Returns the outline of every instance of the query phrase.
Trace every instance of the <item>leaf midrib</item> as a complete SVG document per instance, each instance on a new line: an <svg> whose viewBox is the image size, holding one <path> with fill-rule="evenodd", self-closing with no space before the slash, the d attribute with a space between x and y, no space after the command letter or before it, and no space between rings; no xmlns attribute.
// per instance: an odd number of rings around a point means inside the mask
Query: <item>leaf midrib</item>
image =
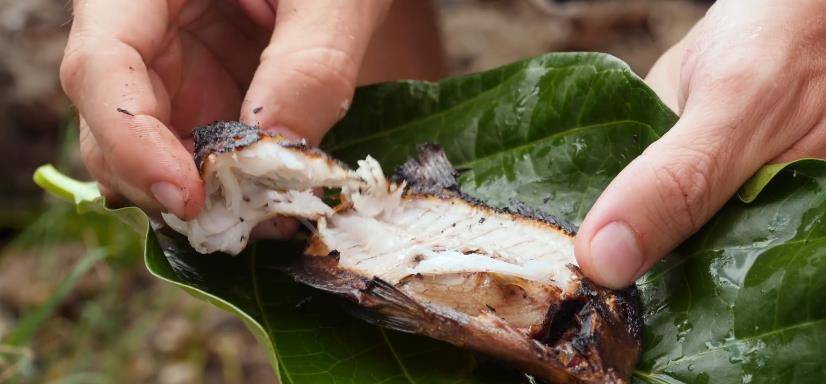
<svg viewBox="0 0 826 384"><path fill-rule="evenodd" d="M277 371L283 370L287 380L291 383L294 384L295 382L292 378L290 373L283 361L277 345L277 342L273 336L269 334L272 329L266 312L264 308L258 283L256 263L258 251L258 247L254 245L250 257L250 270L252 277L253 290L256 304L260 312L264 328L267 330L267 337L270 339L271 345L278 363L278 367Z"/></svg>
<svg viewBox="0 0 826 384"><path fill-rule="evenodd" d="M682 256L671 265L655 274L651 277L642 282L637 284L639 286L648 286L682 265L694 258L700 255L708 253L719 252L729 250L754 250L763 248L765 252L780 247L799 244L806 244L826 240L826 235L814 238L808 238L786 241L768 246L760 246L756 247L752 246L743 246L735 247L735 246L716 248L700 249L685 256Z"/></svg>
<svg viewBox="0 0 826 384"><path fill-rule="evenodd" d="M786 327L776 329L756 335L736 340L729 343L702 351L692 355L685 356L677 360L670 361L660 368L650 371L637 371L640 372L645 372L652 374L666 373L665 371L670 367L682 362L695 360L704 355L728 348L734 346L747 343L754 340L759 340L767 337L802 328L813 327L822 323L826 323L826 318L822 318L817 320L805 322Z"/></svg>
<svg viewBox="0 0 826 384"><path fill-rule="evenodd" d="M655 376L653 376L657 374L651 372L638 370L634 370L633 375L654 383L657 384L670 384L670 383ZM671 378L675 381L676 379Z"/></svg>
<svg viewBox="0 0 826 384"><path fill-rule="evenodd" d="M387 346L405 378L412 384L416 384L416 382L412 377L408 371L405 365L396 351L389 339L386 332L384 328L378 328Z"/></svg>
<svg viewBox="0 0 826 384"><path fill-rule="evenodd" d="M556 138L574 134L593 129L602 128L606 129L614 125L629 124L639 125L649 129L658 139L660 136L650 125L640 122L632 120L618 120L616 121L606 122L575 127L566 128L562 130L549 135L543 136L525 144L513 147L506 148L474 159L454 166L456 168L467 168L476 163L482 162L491 158L518 151L535 146L543 142L556 139Z"/></svg>

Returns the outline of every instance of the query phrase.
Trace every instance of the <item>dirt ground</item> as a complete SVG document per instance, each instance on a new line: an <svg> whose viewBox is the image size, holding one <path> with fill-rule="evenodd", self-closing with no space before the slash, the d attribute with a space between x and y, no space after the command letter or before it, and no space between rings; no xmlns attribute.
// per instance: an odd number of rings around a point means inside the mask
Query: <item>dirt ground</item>
<svg viewBox="0 0 826 384"><path fill-rule="evenodd" d="M270 382L274 378L262 351L238 320L148 276L133 248L122 259L96 263L44 321L30 342L16 347L0 343L0 381L108 382L112 378L129 378L128 382L186 383L195 382ZM0 341L26 317L49 300L62 278L89 252L90 243L106 240L84 235L85 219L78 219L65 207L45 199L30 180L35 166L52 161L82 176L73 131L62 129L72 112L60 89L57 71L71 16L66 0L0 0L0 104L0 194L0 246L7 245L0 255ZM563 1L541 0L440 0L441 26L452 72L456 74L475 72L549 51L604 51L626 60L642 76L661 53L685 34L707 8L706 2L682 0L622 0ZM56 232L64 233L64 240L54 240ZM11 241L20 235L27 239Z"/></svg>

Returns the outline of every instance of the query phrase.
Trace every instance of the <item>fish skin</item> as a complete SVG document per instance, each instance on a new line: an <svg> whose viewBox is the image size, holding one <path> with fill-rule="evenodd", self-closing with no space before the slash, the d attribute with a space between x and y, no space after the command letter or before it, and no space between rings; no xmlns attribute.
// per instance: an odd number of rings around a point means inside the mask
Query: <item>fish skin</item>
<svg viewBox="0 0 826 384"><path fill-rule="evenodd" d="M194 145L194 158L199 171L203 172L202 168L207 157L212 154L216 154L240 150L249 145L256 143L261 139L262 135L259 129L239 122L229 121L223 121L197 127L193 131Z"/></svg>
<svg viewBox="0 0 826 384"><path fill-rule="evenodd" d="M193 130L194 148L194 159L199 171L203 175L210 155L239 151L264 139L270 139L274 140L284 147L299 151L311 157L319 157L328 161L333 165L349 170L349 166L329 156L324 152L307 144L306 140L290 140L277 134L272 135L255 126L251 126L237 121L217 121L210 124L197 127Z"/></svg>
<svg viewBox="0 0 826 384"><path fill-rule="evenodd" d="M580 327L564 328L558 339L551 342L531 337L510 325L493 313L473 316L417 301L393 285L377 277L368 278L338 267L338 261L334 255L305 257L286 270L298 282L334 294L347 300L352 314L372 324L407 333L420 334L479 352L510 363L516 368L553 383L627 383L636 363L636 357L640 350L640 332L641 322L638 310L639 303L635 288L616 292L595 286L583 276L577 267L570 266L578 277L579 288L566 301L583 301L583 305L573 316L571 323ZM549 320L552 321L553 311L549 311Z"/></svg>

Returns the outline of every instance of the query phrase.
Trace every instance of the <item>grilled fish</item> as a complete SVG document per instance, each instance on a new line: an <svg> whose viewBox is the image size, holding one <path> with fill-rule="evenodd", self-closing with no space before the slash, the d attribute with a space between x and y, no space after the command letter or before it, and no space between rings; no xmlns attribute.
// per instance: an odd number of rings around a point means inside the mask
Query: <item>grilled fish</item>
<svg viewBox="0 0 826 384"><path fill-rule="evenodd" d="M354 171L316 150L262 135L257 129L234 123L223 123L196 131L196 159L204 172L211 203L200 217L188 223L167 219L171 226L207 251L243 249L231 241L247 235L254 222L280 214L312 220L317 225L302 258L285 270L297 281L345 298L356 315L373 324L405 332L421 334L495 357L539 378L556 383L627 383L641 348L641 321L636 287L615 292L592 284L577 268L573 250L574 226L516 203L509 209L494 208L460 191L455 172L440 146L421 145L418 156L399 167L388 181L378 162L368 156ZM341 188L338 205L331 208L311 192L316 186ZM243 227L235 223L226 230L205 224L228 212L245 218ZM275 191L283 205L276 209L261 203L245 205L236 195L253 195L262 201L274 198ZM258 168L246 169L249 156L270 159ZM281 197L294 191L302 192L303 199L286 200ZM287 167L285 159L295 157L302 166ZM227 186L226 180L242 180ZM230 172L235 178L217 175Z"/></svg>

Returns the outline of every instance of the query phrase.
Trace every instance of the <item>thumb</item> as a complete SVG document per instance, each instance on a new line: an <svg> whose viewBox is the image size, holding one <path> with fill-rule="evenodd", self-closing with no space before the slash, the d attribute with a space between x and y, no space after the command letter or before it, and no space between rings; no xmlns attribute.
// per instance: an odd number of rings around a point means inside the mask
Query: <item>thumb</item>
<svg viewBox="0 0 826 384"><path fill-rule="evenodd" d="M618 289L631 284L663 256L696 231L736 192L737 188L779 149L762 147L759 152L752 149L761 146L747 144L754 139L749 135L750 129L739 129L742 121L712 105L704 106L687 105L683 116L673 128L628 165L609 185L586 216L575 241L575 252L582 271L599 284Z"/></svg>
<svg viewBox="0 0 826 384"><path fill-rule="evenodd" d="M242 106L240 120L251 125L257 125L266 130L304 137L316 146L330 127L343 116L349 107L362 59L374 30L386 14L391 2L377 0L355 1L303 0L283 0L278 2L277 18L270 45L263 51L259 67L255 74Z"/></svg>

